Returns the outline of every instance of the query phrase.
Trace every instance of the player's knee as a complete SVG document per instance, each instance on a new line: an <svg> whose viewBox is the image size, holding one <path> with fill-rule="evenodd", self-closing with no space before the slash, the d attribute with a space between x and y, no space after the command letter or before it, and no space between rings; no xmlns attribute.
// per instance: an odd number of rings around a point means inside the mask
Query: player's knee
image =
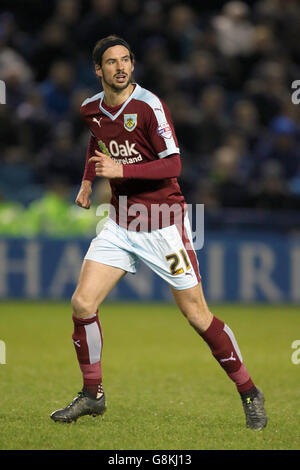
<svg viewBox="0 0 300 470"><path fill-rule="evenodd" d="M97 306L87 298L75 292L72 297L71 302L71 304L73 309L73 313L75 317L82 318L88 317L92 315L96 312Z"/></svg>

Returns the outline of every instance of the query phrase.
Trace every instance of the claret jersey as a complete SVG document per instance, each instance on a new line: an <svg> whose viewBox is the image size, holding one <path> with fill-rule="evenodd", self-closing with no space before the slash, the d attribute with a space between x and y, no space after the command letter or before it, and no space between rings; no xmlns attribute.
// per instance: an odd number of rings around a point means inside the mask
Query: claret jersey
<svg viewBox="0 0 300 470"><path fill-rule="evenodd" d="M87 154L87 159L95 155L95 149L99 150L98 141L104 142L112 158L124 165L136 165L163 158L179 153L178 144L170 114L166 105L155 94L134 83L134 89L128 100L118 107L110 108L104 102L104 91L85 100L81 107L81 113L91 133L90 141ZM147 179L147 173L144 179L125 178L109 180L112 192L111 203L114 207L116 212L116 222L125 227L136 216L130 209L142 204L147 209L149 224L151 217L151 205L165 204L183 209L184 205L184 199L176 178L154 179ZM84 178L89 179L94 170L94 162L86 168ZM120 195L123 202L126 195L126 214L121 214L120 207ZM160 223L160 228L165 225L164 221Z"/></svg>

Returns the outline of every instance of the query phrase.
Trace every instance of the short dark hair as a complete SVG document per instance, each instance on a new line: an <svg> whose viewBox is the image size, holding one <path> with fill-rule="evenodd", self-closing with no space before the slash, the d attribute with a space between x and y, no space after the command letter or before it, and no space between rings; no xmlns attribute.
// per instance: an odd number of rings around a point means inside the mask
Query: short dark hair
<svg viewBox="0 0 300 470"><path fill-rule="evenodd" d="M129 44L122 38L116 35L110 35L106 37L101 39L95 44L92 55L93 60L96 66L97 65L102 66L102 57L105 50L116 45L122 45L128 49L131 61L132 62L134 62L134 56L133 52L132 52Z"/></svg>

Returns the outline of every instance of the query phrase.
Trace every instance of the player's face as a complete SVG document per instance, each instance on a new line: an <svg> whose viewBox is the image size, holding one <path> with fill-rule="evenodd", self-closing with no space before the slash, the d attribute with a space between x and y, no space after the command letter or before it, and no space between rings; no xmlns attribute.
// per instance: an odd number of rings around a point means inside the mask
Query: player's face
<svg viewBox="0 0 300 470"><path fill-rule="evenodd" d="M132 80L132 73L134 69L134 66L130 58L128 49L121 45L117 45L109 48L105 51L102 57L102 67L96 66L96 73L102 80L105 84L111 88L116 91L120 91L128 87Z"/></svg>

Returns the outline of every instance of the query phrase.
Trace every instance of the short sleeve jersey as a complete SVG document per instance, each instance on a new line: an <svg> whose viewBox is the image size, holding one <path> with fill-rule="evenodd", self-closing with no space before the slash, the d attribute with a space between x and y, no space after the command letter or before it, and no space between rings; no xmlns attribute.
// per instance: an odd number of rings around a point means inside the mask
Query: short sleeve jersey
<svg viewBox="0 0 300 470"><path fill-rule="evenodd" d="M101 140L107 148L112 158L124 165L135 165L167 157L171 155L180 153L170 113L165 103L154 94L134 83L134 90L127 100L120 106L110 109L104 102L104 91L85 100L81 107L81 113L92 135L93 143L88 147L92 150L98 147L97 142ZM184 200L177 178L168 178L156 180L147 179L146 173L144 179L123 178L109 180L112 192L111 204L115 207L117 222L121 225L126 225L134 218L130 212L130 207L136 204L142 204L147 208L150 227L151 211L151 205L164 204L171 206L175 205L183 210ZM121 218L119 200L120 196L126 196L126 219Z"/></svg>

